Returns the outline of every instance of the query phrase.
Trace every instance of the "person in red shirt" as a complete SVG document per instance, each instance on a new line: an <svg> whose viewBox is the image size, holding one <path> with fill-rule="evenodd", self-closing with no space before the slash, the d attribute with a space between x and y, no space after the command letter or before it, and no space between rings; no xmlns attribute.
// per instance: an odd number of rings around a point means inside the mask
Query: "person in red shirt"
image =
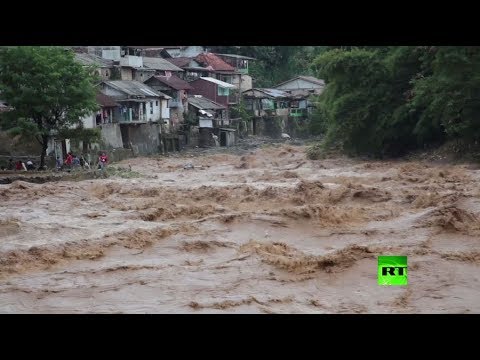
<svg viewBox="0 0 480 360"><path fill-rule="evenodd" d="M73 156L71 152L69 152L66 158L65 163L65 164L69 170L72 166L73 158Z"/></svg>
<svg viewBox="0 0 480 360"><path fill-rule="evenodd" d="M99 157L98 162L101 170L105 170L105 168L108 162L108 158L104 151Z"/></svg>

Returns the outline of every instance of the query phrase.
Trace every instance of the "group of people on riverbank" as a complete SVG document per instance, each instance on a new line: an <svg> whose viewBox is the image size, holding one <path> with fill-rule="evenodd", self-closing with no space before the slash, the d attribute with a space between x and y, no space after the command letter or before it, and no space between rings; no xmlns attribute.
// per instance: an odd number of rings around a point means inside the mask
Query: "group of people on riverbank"
<svg viewBox="0 0 480 360"><path fill-rule="evenodd" d="M70 151L63 160L57 155L55 169L58 171L71 171L77 169L81 169L90 170L94 166L100 170L105 170L109 160L105 152L100 153L95 164L91 165L90 158L83 155L77 156ZM19 159L15 161L12 157L8 162L3 164L0 168L1 171L27 171L40 170L39 165L29 158L26 162Z"/></svg>
<svg viewBox="0 0 480 360"><path fill-rule="evenodd" d="M13 158L10 158L8 162L7 166L1 166L2 171L6 170L23 171L29 171L36 170L37 168L36 164L30 159L29 159L25 162L21 160L20 159L16 161L15 162Z"/></svg>
<svg viewBox="0 0 480 360"><path fill-rule="evenodd" d="M56 162L56 167L57 171L65 170L70 171L76 169L83 169L90 170L91 168L90 161L83 154L78 156L69 151L67 155L63 162L57 155ZM103 171L108 163L108 158L105 152L103 152L99 155L96 166L99 169Z"/></svg>

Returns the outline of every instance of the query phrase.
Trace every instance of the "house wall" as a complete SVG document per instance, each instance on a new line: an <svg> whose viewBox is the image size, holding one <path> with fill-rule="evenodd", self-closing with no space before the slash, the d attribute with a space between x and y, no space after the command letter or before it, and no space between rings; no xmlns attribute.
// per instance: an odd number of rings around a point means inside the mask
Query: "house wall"
<svg viewBox="0 0 480 360"><path fill-rule="evenodd" d="M103 84L102 89L105 95L112 96L112 97L120 99L125 98L125 94L124 93L109 86L104 85Z"/></svg>
<svg viewBox="0 0 480 360"><path fill-rule="evenodd" d="M126 55L120 58L120 65L123 66L128 66L138 68L143 66L143 58L139 56L131 55Z"/></svg>
<svg viewBox="0 0 480 360"><path fill-rule="evenodd" d="M147 110L146 115L146 120L151 121L157 121L163 118L163 108L166 107L166 100L165 100L158 98L149 98L147 99L146 110Z"/></svg>
<svg viewBox="0 0 480 360"><path fill-rule="evenodd" d="M109 80L112 72L113 71L109 68L99 68L97 71L98 75L100 76L101 80Z"/></svg>
<svg viewBox="0 0 480 360"><path fill-rule="evenodd" d="M172 123L174 127L178 127L180 124L184 122L184 107L182 99L183 99L185 92L184 90L179 90L177 93L177 99L178 99L176 107L170 107L170 118ZM170 103L173 100L169 100Z"/></svg>
<svg viewBox="0 0 480 360"><path fill-rule="evenodd" d="M119 61L120 57L120 46L87 46L87 53L96 55L105 59Z"/></svg>
<svg viewBox="0 0 480 360"><path fill-rule="evenodd" d="M286 130L288 120L288 116L264 116L260 117L255 117L253 121L255 128L253 134L261 136L268 136L274 138L280 138L282 132L285 132Z"/></svg>
<svg viewBox="0 0 480 360"><path fill-rule="evenodd" d="M116 148L123 148L122 136L121 135L120 125L118 124L103 124L99 127L101 128L101 133L102 139L105 144L107 147Z"/></svg>
<svg viewBox="0 0 480 360"><path fill-rule="evenodd" d="M121 67L120 70L121 80L133 80L132 69L130 68L125 67Z"/></svg>
<svg viewBox="0 0 480 360"><path fill-rule="evenodd" d="M219 133L219 142L220 146L224 146L229 147L234 146L236 141L236 133L237 132L220 130Z"/></svg>
<svg viewBox="0 0 480 360"><path fill-rule="evenodd" d="M215 146L215 142L212 136L213 132L213 128L199 128L198 141L198 146L200 147L204 147Z"/></svg>
<svg viewBox="0 0 480 360"><path fill-rule="evenodd" d="M146 103L144 117L143 119L138 119L136 118L132 120L149 121L156 121L160 120L164 115L167 120L170 117L169 110L170 109L164 110L160 108L166 108L167 104L167 100L156 97L149 97L144 99ZM115 89L109 86L103 86L103 92L107 95L111 96L118 99L125 99L126 95L122 92ZM125 121L123 114L120 108L115 108L113 116L114 120L119 121ZM134 106L139 106L138 104L142 105L144 103L130 103L122 102L122 106L126 106L128 108ZM142 107L142 112L138 111L139 115L141 112L142 114L144 109Z"/></svg>
<svg viewBox="0 0 480 360"><path fill-rule="evenodd" d="M252 89L253 86L252 77L248 75L242 75L241 80L241 91L244 91Z"/></svg>
<svg viewBox="0 0 480 360"><path fill-rule="evenodd" d="M161 119L170 119L170 109L168 106L168 100L164 99L162 99L161 102Z"/></svg>
<svg viewBox="0 0 480 360"><path fill-rule="evenodd" d="M138 81L143 83L155 74L155 71L137 70L135 70L134 73L134 80Z"/></svg>
<svg viewBox="0 0 480 360"><path fill-rule="evenodd" d="M84 128L91 129L96 127L96 112L83 118L81 120L83 124Z"/></svg>
<svg viewBox="0 0 480 360"><path fill-rule="evenodd" d="M120 127L123 141L125 146L131 146L135 154L148 155L160 153L161 128L159 124L153 123L148 123L144 124L120 124Z"/></svg>
<svg viewBox="0 0 480 360"><path fill-rule="evenodd" d="M177 91L170 87L162 83L155 79L153 79L148 82L148 86L149 86L155 90L165 93L172 96L176 94L178 101L173 99L167 100L162 100L162 107L161 109L162 119L170 119L173 125L183 121L183 105L181 101L184 92L183 90ZM176 105L178 106L172 107L172 103L178 104Z"/></svg>
<svg viewBox="0 0 480 360"><path fill-rule="evenodd" d="M120 61L120 46L116 46L115 49L103 49L101 50L101 54L100 56L105 59L117 61Z"/></svg>
<svg viewBox="0 0 480 360"><path fill-rule="evenodd" d="M195 89L191 92L196 95L201 95L211 100L228 107L228 96L218 96L218 85L214 83L202 79L198 79L191 82L190 85Z"/></svg>
<svg viewBox="0 0 480 360"><path fill-rule="evenodd" d="M193 147L199 146L199 127L197 126L191 126L189 130L186 134L186 142L187 146L192 147Z"/></svg>
<svg viewBox="0 0 480 360"><path fill-rule="evenodd" d="M240 89L240 75L231 75L231 81L230 83L236 86L237 89Z"/></svg>

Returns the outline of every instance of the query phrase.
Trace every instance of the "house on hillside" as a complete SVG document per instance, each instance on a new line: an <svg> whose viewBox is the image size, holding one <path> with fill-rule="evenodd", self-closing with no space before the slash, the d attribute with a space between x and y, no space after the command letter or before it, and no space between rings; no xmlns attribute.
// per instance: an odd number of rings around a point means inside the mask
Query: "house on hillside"
<svg viewBox="0 0 480 360"><path fill-rule="evenodd" d="M120 104L115 101L115 99L99 91L96 95L96 101L99 106L99 110L91 115L87 116L82 119L83 127L87 129L100 128L101 132L102 142L106 148L123 148L123 144L121 134L120 127L118 123L119 119L119 111L118 111ZM87 145L81 142L80 147L84 152L88 152ZM99 148L99 144L92 144L92 148Z"/></svg>
<svg viewBox="0 0 480 360"><path fill-rule="evenodd" d="M143 57L143 65L147 68L151 69L155 71L155 75L168 75L174 73L176 74L184 71L182 69L166 59L154 57ZM144 79L144 81L146 80L148 79Z"/></svg>
<svg viewBox="0 0 480 360"><path fill-rule="evenodd" d="M323 92L325 85L324 81L311 76L299 76L277 85L275 89L286 91L292 95L292 100L290 103L290 116L297 117L306 117L311 114L314 108L314 104L312 100L312 96L319 95Z"/></svg>
<svg viewBox="0 0 480 360"><path fill-rule="evenodd" d="M171 96L169 103L170 113L173 126L176 127L185 120L183 115L186 109L187 99L187 94L194 89L190 84L175 75L164 76L156 75L146 80L145 84L156 90Z"/></svg>
<svg viewBox="0 0 480 360"><path fill-rule="evenodd" d="M168 105L168 101L171 97L153 89L146 84L136 81L128 81L120 80L118 81L105 81L101 83L102 92L115 99L116 102L120 104L117 115L118 116L122 140L124 147L131 148L135 154L153 154L163 151L162 137L162 133L170 128L170 114Z"/></svg>
<svg viewBox="0 0 480 360"><path fill-rule="evenodd" d="M204 126L207 127L213 127L213 125L217 125L216 128L223 125L222 121L227 119L227 108L223 105L214 101L208 99L200 95L188 96L188 113L193 114L192 118L197 117L197 119L203 118L211 121L212 126ZM202 125L199 121L198 126Z"/></svg>
<svg viewBox="0 0 480 360"><path fill-rule="evenodd" d="M189 145L203 147L216 145L212 134L218 137L218 145L223 146L233 146L236 142L237 133L236 129L228 127L229 123L227 116L227 110L225 106L216 102L199 95L196 95L188 98L188 105L189 109L188 116L193 126L192 126L188 137Z"/></svg>
<svg viewBox="0 0 480 360"><path fill-rule="evenodd" d="M260 88L254 88L243 92L243 98L246 109L252 116L251 128L248 130L254 135L267 135L277 137L284 131L288 124L288 118L290 110L290 103L292 95L285 91L276 89Z"/></svg>
<svg viewBox="0 0 480 360"><path fill-rule="evenodd" d="M89 54L95 55L101 58L114 61L118 63L120 62L121 54L121 46L87 46L85 51L79 47L75 47L75 51L80 53L85 52Z"/></svg>
<svg viewBox="0 0 480 360"><path fill-rule="evenodd" d="M109 80L114 72L114 67L115 65L113 60L108 60L93 54L85 53L75 53L75 60L85 66L93 66L97 67L97 73L102 80Z"/></svg>
<svg viewBox="0 0 480 360"><path fill-rule="evenodd" d="M299 94L306 94L306 93L318 95L322 93L325 87L325 81L311 76L298 76L294 78L279 84L273 88L286 91L294 95Z"/></svg>
<svg viewBox="0 0 480 360"><path fill-rule="evenodd" d="M197 95L201 95L212 101L219 103L228 108L229 104L231 104L230 99L230 90L235 89L235 86L233 85L217 79L209 77L201 77L189 83L194 89L192 93Z"/></svg>
<svg viewBox="0 0 480 360"><path fill-rule="evenodd" d="M200 65L194 58L188 57L179 57L175 58L168 59L168 61L180 68L184 70L184 72L177 75L185 81L192 81L197 79L200 77L215 77L215 72L211 69L206 68Z"/></svg>
<svg viewBox="0 0 480 360"><path fill-rule="evenodd" d="M172 98L165 94L158 92L147 85L137 81L116 80L118 81L105 81L101 83L101 88L103 93L115 99L120 105L117 116L120 122L154 122L170 119L168 100Z"/></svg>
<svg viewBox="0 0 480 360"><path fill-rule="evenodd" d="M288 92L276 89L260 88L253 88L243 92L244 104L247 111L251 112L253 116L276 115L288 115L291 96Z"/></svg>
<svg viewBox="0 0 480 360"><path fill-rule="evenodd" d="M252 76L248 75L249 69L249 62L256 59L249 57L240 55L232 54L214 54L217 56L228 64L234 68L235 72L240 75L232 77L232 84L234 85L243 92L252 88Z"/></svg>
<svg viewBox="0 0 480 360"><path fill-rule="evenodd" d="M213 53L203 53L195 56L195 61L205 68L213 71L214 75L213 77L219 80L233 85L236 90L231 92L229 99L230 104L234 104L238 103L240 94L240 89L241 79L242 73L236 71L235 67L232 66Z"/></svg>
<svg viewBox="0 0 480 360"><path fill-rule="evenodd" d="M88 116L82 119L83 125L86 128L94 128L105 124L118 123L119 118L118 116L119 114L118 109L120 105L115 101L115 99L101 92L97 92L96 97L96 101L99 106L99 110L95 113Z"/></svg>

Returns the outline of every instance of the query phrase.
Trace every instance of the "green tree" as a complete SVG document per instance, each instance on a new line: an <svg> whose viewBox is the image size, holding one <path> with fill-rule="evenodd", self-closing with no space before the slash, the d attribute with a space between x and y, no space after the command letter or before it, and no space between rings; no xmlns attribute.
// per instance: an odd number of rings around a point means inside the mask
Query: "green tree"
<svg viewBox="0 0 480 360"><path fill-rule="evenodd" d="M1 96L14 110L3 114L0 126L13 134L21 134L25 136L35 138L42 146L41 161L40 165L43 169L49 137L60 131L81 124L81 118L95 111L98 107L95 100L95 84L98 80L92 73L91 69L85 68L75 61L73 53L69 50L59 47L10 47L0 50L0 88Z"/></svg>
<svg viewBox="0 0 480 360"><path fill-rule="evenodd" d="M390 155L401 155L425 142L441 139L441 132L436 128L430 130L431 138L425 139L415 132L422 112L411 104L414 94L412 81L423 71L428 71L429 66L425 66L424 48L403 46L401 47L360 47L348 49L332 49L317 57L313 65L319 76L327 82L326 91L318 98L318 107L312 123L312 130L326 133L326 146L337 141L347 152L372 154L377 156Z"/></svg>
<svg viewBox="0 0 480 360"><path fill-rule="evenodd" d="M415 130L418 135L424 137L430 137L437 132L442 133L450 138L459 139L468 144L480 140L480 46L444 46L440 47L424 47L424 74L414 79L414 95L411 107L422 114Z"/></svg>

